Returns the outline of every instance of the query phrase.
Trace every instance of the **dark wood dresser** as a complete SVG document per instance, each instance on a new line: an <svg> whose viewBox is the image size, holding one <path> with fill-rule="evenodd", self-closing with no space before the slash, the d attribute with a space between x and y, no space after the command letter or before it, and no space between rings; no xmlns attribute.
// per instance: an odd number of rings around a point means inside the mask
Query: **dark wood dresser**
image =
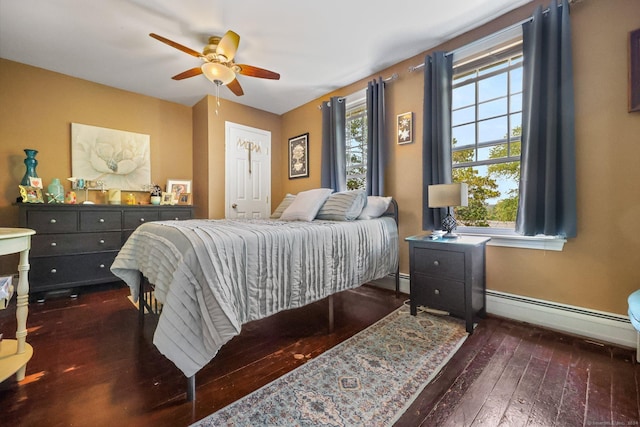
<svg viewBox="0 0 640 427"><path fill-rule="evenodd" d="M467 332L473 333L473 321L476 316L483 317L486 313L485 252L489 237L462 236L456 239L439 239L433 240L428 236L413 236L406 238L410 246L410 313L416 315L418 305L446 312L465 319Z"/></svg>
<svg viewBox="0 0 640 427"><path fill-rule="evenodd" d="M33 229L37 233L32 237L30 256L31 269L29 274L30 294L64 290L84 286L111 282L119 280L110 271L111 265L124 242L139 225L148 221L189 219L194 217L194 207L183 205L99 205L41 204L19 203L20 227Z"/></svg>

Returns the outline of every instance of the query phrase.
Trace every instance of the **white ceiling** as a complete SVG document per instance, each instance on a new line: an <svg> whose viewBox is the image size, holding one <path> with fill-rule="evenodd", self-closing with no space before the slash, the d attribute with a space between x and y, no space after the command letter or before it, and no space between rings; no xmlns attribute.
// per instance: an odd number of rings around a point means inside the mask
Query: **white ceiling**
<svg viewBox="0 0 640 427"><path fill-rule="evenodd" d="M200 60L151 38L148 34L153 32L200 52L211 34L221 36L230 28L241 36L236 61L279 72L282 78L277 81L238 76L246 95L237 97L224 87L219 90L221 98L274 113L281 114L420 53L532 0L397 0L390 2L375 0L326 0L313 2L300 0L0 0L0 57L129 91L191 106L208 94L215 95L215 86L202 75L176 82L169 77L201 64Z"/></svg>

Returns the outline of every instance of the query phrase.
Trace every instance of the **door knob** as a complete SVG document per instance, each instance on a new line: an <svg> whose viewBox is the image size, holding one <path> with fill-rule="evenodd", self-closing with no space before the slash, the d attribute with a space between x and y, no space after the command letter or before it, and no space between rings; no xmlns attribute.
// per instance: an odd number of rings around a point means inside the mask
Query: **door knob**
<svg viewBox="0 0 640 427"><path fill-rule="evenodd" d="M238 208L237 207L237 204L235 203L233 203L231 207L234 209Z"/></svg>

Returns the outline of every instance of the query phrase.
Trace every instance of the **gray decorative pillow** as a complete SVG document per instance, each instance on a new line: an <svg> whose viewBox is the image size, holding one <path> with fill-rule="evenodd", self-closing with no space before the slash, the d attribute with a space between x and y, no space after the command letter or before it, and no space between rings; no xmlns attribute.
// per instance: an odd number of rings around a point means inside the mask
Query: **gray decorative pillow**
<svg viewBox="0 0 640 427"><path fill-rule="evenodd" d="M327 200L316 215L316 219L339 221L351 221L357 219L364 207L367 200L366 193L362 190L354 190L331 194Z"/></svg>
<svg viewBox="0 0 640 427"><path fill-rule="evenodd" d="M286 208L292 203L296 196L291 194L287 193L279 205L274 211L270 217L272 219L279 219Z"/></svg>

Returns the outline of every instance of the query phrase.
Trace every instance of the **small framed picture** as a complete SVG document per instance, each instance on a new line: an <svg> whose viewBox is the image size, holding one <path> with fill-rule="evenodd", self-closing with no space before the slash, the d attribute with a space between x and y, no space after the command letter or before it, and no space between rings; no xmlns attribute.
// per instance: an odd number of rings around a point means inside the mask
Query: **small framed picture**
<svg viewBox="0 0 640 427"><path fill-rule="evenodd" d="M288 139L289 147L289 179L300 178L309 176L308 147L309 134L307 133Z"/></svg>
<svg viewBox="0 0 640 427"><path fill-rule="evenodd" d="M180 205L191 205L192 203L192 194L190 193L181 193L178 197L177 204Z"/></svg>
<svg viewBox="0 0 640 427"><path fill-rule="evenodd" d="M38 177L29 177L30 186L33 187L35 187L41 189L43 188L42 179Z"/></svg>
<svg viewBox="0 0 640 427"><path fill-rule="evenodd" d="M161 205L170 205L174 204L173 199L173 193L169 192L162 192L161 203Z"/></svg>
<svg viewBox="0 0 640 427"><path fill-rule="evenodd" d="M44 203L43 195L41 189L36 187L30 186L25 186L19 185L20 192L22 199L22 203Z"/></svg>
<svg viewBox="0 0 640 427"><path fill-rule="evenodd" d="M408 112L397 115L397 144L407 144L413 142L412 133L412 112Z"/></svg>
<svg viewBox="0 0 640 427"><path fill-rule="evenodd" d="M185 193L191 193L191 180L177 180L169 179L167 182L166 191L173 194L176 201L178 200L180 194Z"/></svg>

